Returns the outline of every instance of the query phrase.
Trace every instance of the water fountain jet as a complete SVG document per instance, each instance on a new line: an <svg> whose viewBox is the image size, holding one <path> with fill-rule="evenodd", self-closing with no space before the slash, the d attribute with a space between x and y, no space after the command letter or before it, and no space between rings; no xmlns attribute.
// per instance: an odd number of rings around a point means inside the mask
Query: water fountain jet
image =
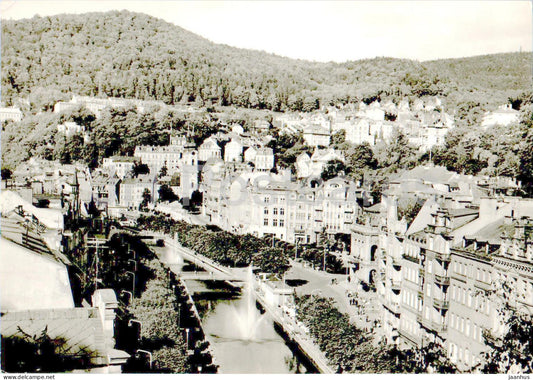
<svg viewBox="0 0 533 380"><path fill-rule="evenodd" d="M256 301L254 293L254 274L253 274L252 265L248 268L246 280L243 290L243 296L240 303L233 309L233 314L235 318L234 324L241 340L255 341L260 338L258 335L258 327L264 319L265 315L261 315L260 311L256 307Z"/></svg>

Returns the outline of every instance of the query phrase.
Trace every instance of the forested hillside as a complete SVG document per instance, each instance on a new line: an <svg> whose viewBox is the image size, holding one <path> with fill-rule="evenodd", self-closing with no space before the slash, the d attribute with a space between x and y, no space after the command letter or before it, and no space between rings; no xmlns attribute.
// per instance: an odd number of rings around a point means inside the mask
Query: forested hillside
<svg viewBox="0 0 533 380"><path fill-rule="evenodd" d="M213 43L170 23L147 15L124 11L41 17L16 21L2 20L2 101L9 105L19 97L28 98L35 109L47 109L57 100L70 98L70 93L161 100L167 103L193 102L198 105L234 105L239 107L310 111L324 104L353 102L378 98L397 98L408 96L438 95L449 99L448 108L480 106L485 103L498 104L531 88L531 53L516 53L420 63L416 61L387 58L379 58L343 63L319 63L286 58L258 51L239 49Z"/></svg>

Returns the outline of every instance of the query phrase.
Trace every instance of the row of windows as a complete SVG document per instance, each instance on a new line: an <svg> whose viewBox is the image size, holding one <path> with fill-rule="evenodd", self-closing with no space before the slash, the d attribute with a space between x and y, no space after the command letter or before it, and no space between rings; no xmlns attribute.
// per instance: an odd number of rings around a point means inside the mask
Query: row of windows
<svg viewBox="0 0 533 380"><path fill-rule="evenodd" d="M285 197L283 196L279 196L281 197L273 197L273 203L281 203L285 202ZM264 196L263 199L264 203L270 203L271 198L269 197L271 196Z"/></svg>
<svg viewBox="0 0 533 380"><path fill-rule="evenodd" d="M285 212L284 208L280 208L279 211L279 215L284 215L285 213ZM278 208L273 208L273 212L272 210L273 215L278 215ZM266 206L264 209L264 214L267 215L269 214L269 210Z"/></svg>
<svg viewBox="0 0 533 380"><path fill-rule="evenodd" d="M419 284L419 275L418 270L416 270L410 267L405 266L403 269L404 275L405 273L404 278L408 279L408 280L417 284Z"/></svg>
<svg viewBox="0 0 533 380"><path fill-rule="evenodd" d="M473 277L474 275L474 270L473 266L469 272L469 266L465 263L460 262L456 261L454 264L454 270L455 272L464 276L468 276ZM475 279L487 283L491 283L491 275L489 270L482 269L478 267L475 270Z"/></svg>
<svg viewBox="0 0 533 380"><path fill-rule="evenodd" d="M272 226L274 227L278 227L278 219L273 219L272 222ZM285 224L284 219L279 219L279 227L284 227ZM270 219L266 218L264 220L264 226L269 226L269 220Z"/></svg>
<svg viewBox="0 0 533 380"><path fill-rule="evenodd" d="M473 307L474 310L489 315L490 313L490 303L486 300L484 298L482 294L473 292L467 288L460 287L452 284L450 292L451 300L466 306L469 307Z"/></svg>
<svg viewBox="0 0 533 380"><path fill-rule="evenodd" d="M468 348L463 349L462 347L459 347L453 343L450 343L448 355L452 361L461 361L469 366L473 366L480 362L480 357L474 355L470 355L470 352Z"/></svg>
<svg viewBox="0 0 533 380"><path fill-rule="evenodd" d="M407 290L402 291L403 302L408 305L412 308L416 310L421 310L422 308L422 300L418 298L419 297L415 294Z"/></svg>
<svg viewBox="0 0 533 380"><path fill-rule="evenodd" d="M450 317L450 327L458 331L465 336L471 338L479 343L483 343L484 339L483 338L483 328L475 323L471 323L470 319L459 316L451 312Z"/></svg>

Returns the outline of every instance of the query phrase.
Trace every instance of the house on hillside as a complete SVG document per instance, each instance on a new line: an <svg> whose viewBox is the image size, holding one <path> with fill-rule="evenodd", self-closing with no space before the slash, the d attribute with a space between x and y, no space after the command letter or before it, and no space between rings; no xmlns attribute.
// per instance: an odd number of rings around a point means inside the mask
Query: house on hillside
<svg viewBox="0 0 533 380"><path fill-rule="evenodd" d="M303 132L303 136L305 143L309 146L317 147L322 146L327 147L330 143L330 134L329 130L317 125L305 126Z"/></svg>

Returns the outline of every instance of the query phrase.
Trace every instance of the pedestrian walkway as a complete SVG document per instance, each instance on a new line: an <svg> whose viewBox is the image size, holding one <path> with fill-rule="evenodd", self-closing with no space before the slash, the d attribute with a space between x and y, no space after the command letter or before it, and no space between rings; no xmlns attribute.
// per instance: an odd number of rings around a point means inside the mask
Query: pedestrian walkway
<svg viewBox="0 0 533 380"><path fill-rule="evenodd" d="M360 328L370 332L374 325L374 320L379 322L380 316L380 312L376 293L359 290L352 284L347 283L346 275L332 274L322 271L306 267L302 263L296 262L291 260L292 269L286 275L286 279L299 279L308 281L307 284L295 288L297 295L309 294L318 295L328 298L332 298L336 307L339 311L348 315L351 322Z"/></svg>

